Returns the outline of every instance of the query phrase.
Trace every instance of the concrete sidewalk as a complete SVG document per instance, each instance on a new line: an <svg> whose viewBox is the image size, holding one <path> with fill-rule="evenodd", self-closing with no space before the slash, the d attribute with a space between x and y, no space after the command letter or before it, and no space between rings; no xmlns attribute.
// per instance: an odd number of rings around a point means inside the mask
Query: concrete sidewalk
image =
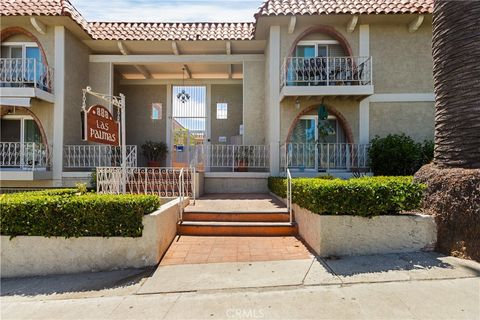
<svg viewBox="0 0 480 320"><path fill-rule="evenodd" d="M480 319L479 294L479 279L464 279L425 281L414 281L379 283L360 284L348 286L308 286L289 288L273 288L269 290L255 290L204 292L121 296L62 300L32 301L2 301L1 319L162 319L436 319Z"/></svg>
<svg viewBox="0 0 480 320"><path fill-rule="evenodd" d="M418 252L418 253L347 257L336 259L321 259L317 258L294 260L168 265L148 270L125 270L106 272L17 279L2 279L1 315L3 319L176 319L192 318L227 319L263 318L292 319L298 318L317 319L329 318L334 319L480 319L480 263L444 256L434 253Z"/></svg>

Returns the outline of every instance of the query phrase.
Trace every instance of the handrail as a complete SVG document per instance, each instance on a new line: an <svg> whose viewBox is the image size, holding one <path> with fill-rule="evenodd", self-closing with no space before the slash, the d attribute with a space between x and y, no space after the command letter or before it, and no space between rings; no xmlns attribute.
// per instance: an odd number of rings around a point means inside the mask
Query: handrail
<svg viewBox="0 0 480 320"><path fill-rule="evenodd" d="M178 184L179 194L180 206L179 221L183 221L184 200L184 168L181 168L181 170L179 176Z"/></svg>
<svg viewBox="0 0 480 320"><path fill-rule="evenodd" d="M292 178L289 167L286 169L287 175L287 209L289 214L289 218L290 224L293 223L293 214L292 205Z"/></svg>

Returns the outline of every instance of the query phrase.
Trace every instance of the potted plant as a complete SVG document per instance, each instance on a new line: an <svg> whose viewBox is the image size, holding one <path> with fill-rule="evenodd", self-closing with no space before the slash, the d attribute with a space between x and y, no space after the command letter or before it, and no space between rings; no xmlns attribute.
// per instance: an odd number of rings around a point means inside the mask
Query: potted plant
<svg viewBox="0 0 480 320"><path fill-rule="evenodd" d="M160 161L164 160L168 152L168 146L163 142L155 142L148 140L141 146L143 154L147 162L147 167L160 167Z"/></svg>
<svg viewBox="0 0 480 320"><path fill-rule="evenodd" d="M250 159L253 158L253 150L251 147L247 146L239 146L235 154L235 160L236 166L235 171L238 172L247 172L248 170L248 164Z"/></svg>

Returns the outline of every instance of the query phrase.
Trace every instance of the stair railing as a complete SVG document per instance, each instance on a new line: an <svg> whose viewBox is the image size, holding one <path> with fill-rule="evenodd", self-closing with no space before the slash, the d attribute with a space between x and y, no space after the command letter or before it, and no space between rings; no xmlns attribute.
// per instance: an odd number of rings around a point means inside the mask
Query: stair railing
<svg viewBox="0 0 480 320"><path fill-rule="evenodd" d="M287 173L287 208L289 215L290 224L293 223L293 219L292 200L292 178L289 167L286 169Z"/></svg>
<svg viewBox="0 0 480 320"><path fill-rule="evenodd" d="M179 176L178 184L180 207L180 213L179 220L182 221L183 221L184 201L185 183L184 174L184 170L185 169L181 168Z"/></svg>

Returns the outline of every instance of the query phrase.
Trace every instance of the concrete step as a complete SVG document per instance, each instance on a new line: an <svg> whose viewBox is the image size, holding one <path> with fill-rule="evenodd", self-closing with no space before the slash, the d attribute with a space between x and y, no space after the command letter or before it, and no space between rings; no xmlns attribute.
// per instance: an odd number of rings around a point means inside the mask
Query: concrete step
<svg viewBox="0 0 480 320"><path fill-rule="evenodd" d="M183 221L197 221L220 222L289 222L290 218L287 209L283 210L279 210L274 212L228 212L194 211L187 211L183 213Z"/></svg>
<svg viewBox="0 0 480 320"><path fill-rule="evenodd" d="M177 231L179 235L204 236L292 236L297 235L298 231L296 223L282 222L231 222L197 221L183 221L178 224Z"/></svg>

